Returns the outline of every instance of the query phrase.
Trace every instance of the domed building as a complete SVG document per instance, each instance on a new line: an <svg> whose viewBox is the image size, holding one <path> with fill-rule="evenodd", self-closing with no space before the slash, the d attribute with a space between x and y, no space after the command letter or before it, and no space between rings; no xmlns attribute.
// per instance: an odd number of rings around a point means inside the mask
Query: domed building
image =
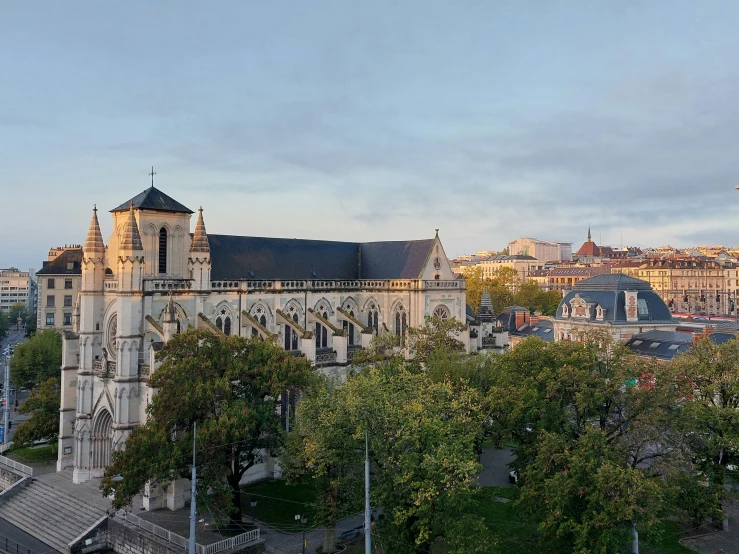
<svg viewBox="0 0 739 554"><path fill-rule="evenodd" d="M579 340L583 332L596 329L605 329L617 340L626 341L636 334L652 330L675 331L677 324L672 318L670 310L665 303L647 282L622 274L602 274L579 282L563 299L556 312L554 326L555 340Z"/></svg>

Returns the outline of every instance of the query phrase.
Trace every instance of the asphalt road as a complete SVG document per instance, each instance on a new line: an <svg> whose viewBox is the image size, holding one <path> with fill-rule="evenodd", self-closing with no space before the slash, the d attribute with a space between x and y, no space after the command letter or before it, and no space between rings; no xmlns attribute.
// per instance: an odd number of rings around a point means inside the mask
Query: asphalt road
<svg viewBox="0 0 739 554"><path fill-rule="evenodd" d="M0 382L4 384L4 362L5 364L4 354L5 348L9 346L15 346L25 341L25 333L24 329L18 330L11 329L6 337L0 341L0 368ZM12 440L12 437L18 424L29 419L30 416L18 414L11 402L11 410L9 419L14 424L8 433L8 440ZM20 406L30 394L26 391L17 391L17 399ZM2 409L0 406L0 425L2 425L3 418Z"/></svg>

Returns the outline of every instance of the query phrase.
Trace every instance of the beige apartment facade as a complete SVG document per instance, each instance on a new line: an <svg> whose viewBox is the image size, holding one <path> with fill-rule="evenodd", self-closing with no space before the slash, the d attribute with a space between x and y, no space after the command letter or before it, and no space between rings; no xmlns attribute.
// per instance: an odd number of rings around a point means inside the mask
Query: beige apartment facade
<svg viewBox="0 0 739 554"><path fill-rule="evenodd" d="M508 243L508 250L510 255L525 255L532 256L539 260L546 261L572 261L572 243L553 241L548 241L531 238L522 237Z"/></svg>
<svg viewBox="0 0 739 554"><path fill-rule="evenodd" d="M31 272L21 271L16 268L12 267L5 269L0 269L0 312L7 314L13 305L20 303L24 304L27 310L31 315L35 310L35 284L32 278Z"/></svg>
<svg viewBox="0 0 739 554"><path fill-rule="evenodd" d="M715 316L734 315L739 288L736 263L721 265L717 261L703 260L676 260L664 265L655 260L647 263L640 270L640 278L648 281L656 291L675 312Z"/></svg>
<svg viewBox="0 0 739 554"><path fill-rule="evenodd" d="M713 260L691 259L680 259L664 260L657 259L648 261L636 268L629 268L630 274L649 283L654 291L663 299L673 312L701 315L718 316L736 316L737 296L739 292L739 278L737 265L733 263L720 263Z"/></svg>
<svg viewBox="0 0 739 554"><path fill-rule="evenodd" d="M80 245L73 245L51 249L42 269L37 272L38 286L38 297L37 328L41 330L56 329L63 330L72 328L73 323L72 318L74 307L77 303L77 299L81 284L81 271L82 249Z"/></svg>

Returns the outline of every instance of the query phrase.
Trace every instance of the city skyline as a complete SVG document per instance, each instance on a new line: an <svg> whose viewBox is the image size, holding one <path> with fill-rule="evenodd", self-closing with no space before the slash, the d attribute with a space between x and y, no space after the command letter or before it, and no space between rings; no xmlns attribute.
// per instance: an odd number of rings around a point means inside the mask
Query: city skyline
<svg viewBox="0 0 739 554"><path fill-rule="evenodd" d="M265 5L222 1L205 8L195 3L100 5L74 2L8 6L0 23L0 59L13 77L0 92L0 177L4 209L0 229L6 240L0 265L39 269L50 247L83 241L87 229L70 227L69 222L86 221L94 203L104 213L149 186L149 166L155 165L157 187L194 210L201 205L212 233L350 240L399 240L431 237L438 227L450 257L483 249L501 249L518 235L582 243L590 222L597 242L641 246L737 245L739 236L727 223L739 215L734 187L739 180L736 161L739 77L732 60L739 43L732 27L739 10L733 3L673 3L670 9L638 2L584 6L576 1L544 9L536 2L510 4L404 2L353 6L331 3ZM110 217L101 217L104 239L110 234Z"/></svg>

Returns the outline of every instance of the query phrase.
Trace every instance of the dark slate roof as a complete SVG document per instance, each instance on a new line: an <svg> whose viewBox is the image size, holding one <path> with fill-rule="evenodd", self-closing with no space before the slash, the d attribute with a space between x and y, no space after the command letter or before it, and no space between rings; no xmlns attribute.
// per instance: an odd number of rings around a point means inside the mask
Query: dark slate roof
<svg viewBox="0 0 739 554"><path fill-rule="evenodd" d="M212 263L211 276L212 280L266 279L302 280L339 279L419 279L434 240L361 243L279 238L250 237L208 234Z"/></svg>
<svg viewBox="0 0 739 554"><path fill-rule="evenodd" d="M392 241L365 243L361 243L361 279L415 279L419 278L430 253L434 239L406 241Z"/></svg>
<svg viewBox="0 0 739 554"><path fill-rule="evenodd" d="M82 248L76 248L74 249L68 249L51 261L43 261L43 268L36 272L36 275L81 275ZM72 263L72 269L68 269L68 263Z"/></svg>
<svg viewBox="0 0 739 554"><path fill-rule="evenodd" d="M692 339L690 335L680 333L658 332L665 335L652 335L653 331L646 333L641 333L633 336L626 342L626 347L636 354L665 360L669 360L690 349L692 345ZM673 338L668 335L675 335ZM682 337L676 335L683 335Z"/></svg>
<svg viewBox="0 0 739 554"><path fill-rule="evenodd" d="M524 326L510 333L511 335L525 337L536 336L546 341L554 341L553 322L546 320L542 320L532 324L528 323Z"/></svg>
<svg viewBox="0 0 739 554"><path fill-rule="evenodd" d="M175 212L192 214L194 212L161 191L152 186L142 192L111 211L111 213L129 210L132 202L134 208L158 211Z"/></svg>
<svg viewBox="0 0 739 554"><path fill-rule="evenodd" d="M574 287L578 290L585 291L593 291L616 290L620 291L627 290L652 290L648 282L624 274L618 273L614 274L610 273L604 273L581 281Z"/></svg>
<svg viewBox="0 0 739 554"><path fill-rule="evenodd" d="M212 265L211 276L212 280L245 279L306 279L358 279L358 245L353 243L311 240L235 236L209 234L209 239Z"/></svg>
<svg viewBox="0 0 739 554"><path fill-rule="evenodd" d="M649 331L632 336L625 345L633 352L645 356L654 357L660 359L669 360L690 349L693 343L693 335L688 333L661 331ZM714 332L707 337L716 344L722 344L730 340L737 338L735 333Z"/></svg>
<svg viewBox="0 0 739 554"><path fill-rule="evenodd" d="M569 305L570 301L578 294L588 302L599 305L606 310L603 321L596 320L594 316L595 308L591 318L585 320L596 323L626 324L625 295L623 290L597 290L593 287L588 288L586 293L580 287L581 282L576 285L574 289L565 296L558 307L556 314L557 319L571 320L576 321L585 319L575 317L567 318L562 316L562 307L565 303ZM637 291L637 299L644 299L647 305L649 316L639 316L639 322L646 323L673 323L671 312L663 300L651 289ZM636 321L630 324L638 324Z"/></svg>

